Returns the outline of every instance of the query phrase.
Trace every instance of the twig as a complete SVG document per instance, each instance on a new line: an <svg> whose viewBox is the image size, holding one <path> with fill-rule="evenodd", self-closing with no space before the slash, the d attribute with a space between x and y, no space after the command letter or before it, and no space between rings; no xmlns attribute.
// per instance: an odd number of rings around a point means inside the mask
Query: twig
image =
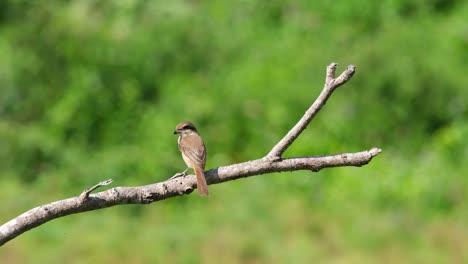
<svg viewBox="0 0 468 264"><path fill-rule="evenodd" d="M326 156L286 158L282 159L282 155L306 127L337 87L345 83L353 76L355 68L352 64L339 77L335 78L336 63L332 63L327 67L326 80L323 91L299 121L277 145L263 158L242 163L216 168L205 172L208 184L215 184L242 178L274 172L280 172L302 170L318 171L324 168L343 166L361 166L368 163L382 151L378 148L373 148L367 151L352 153L346 153ZM170 179L166 181L138 187L117 187L93 194L90 193L98 188L110 184L111 180L103 181L84 191L78 196L39 206L28 211L0 226L0 246L27 231L54 219L68 215L105 208L122 204L147 204L173 197L191 193L196 186L196 179L194 174L189 176Z"/></svg>
<svg viewBox="0 0 468 264"><path fill-rule="evenodd" d="M99 188L110 184L111 182L112 184L112 179L108 179L108 180L101 182L86 190L82 192L82 194L80 195L80 199L83 203L89 197L90 193Z"/></svg>
<svg viewBox="0 0 468 264"><path fill-rule="evenodd" d="M295 140L302 132L308 125L314 117L325 104L333 92L337 88L348 81L355 73L355 65L350 65L339 77L335 79L335 74L337 66L337 63L331 63L327 68L326 74L326 78L324 88L319 96L312 105L305 113L299 121L273 148L267 155L266 158L273 161L281 159L282 155L286 150Z"/></svg>

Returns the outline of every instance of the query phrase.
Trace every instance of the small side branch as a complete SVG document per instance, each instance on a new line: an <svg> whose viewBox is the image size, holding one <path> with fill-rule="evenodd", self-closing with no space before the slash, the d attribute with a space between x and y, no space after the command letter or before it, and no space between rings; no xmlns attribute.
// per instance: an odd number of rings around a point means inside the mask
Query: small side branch
<svg viewBox="0 0 468 264"><path fill-rule="evenodd" d="M82 194L80 195L80 199L83 203L89 197L90 193L99 188L105 186L110 185L108 184L112 183L112 179L108 179L108 180L101 182L86 190L82 192Z"/></svg>
<svg viewBox="0 0 468 264"><path fill-rule="evenodd" d="M335 89L347 82L355 73L355 66L353 65L348 66L346 70L337 78L335 78L335 74L337 66L337 63L332 63L327 67L326 74L326 78L324 88L319 96L298 122L273 148L267 155L266 158L273 161L280 160L283 154L287 149L296 139L308 125L315 116L326 103L329 98Z"/></svg>

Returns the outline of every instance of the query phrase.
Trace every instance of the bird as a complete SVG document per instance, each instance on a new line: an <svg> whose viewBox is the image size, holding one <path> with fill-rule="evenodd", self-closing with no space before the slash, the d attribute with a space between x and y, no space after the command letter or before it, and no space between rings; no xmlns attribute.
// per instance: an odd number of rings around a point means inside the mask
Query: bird
<svg viewBox="0 0 468 264"><path fill-rule="evenodd" d="M183 121L178 124L175 129L174 134L178 134L178 148L180 151L183 159L187 166L188 166L186 170L181 173L175 175L172 178L183 176L185 176L189 168L193 168L196 175L197 181L197 189L200 196L208 196L209 194L204 171L207 157L207 153L205 145L194 124L188 121Z"/></svg>

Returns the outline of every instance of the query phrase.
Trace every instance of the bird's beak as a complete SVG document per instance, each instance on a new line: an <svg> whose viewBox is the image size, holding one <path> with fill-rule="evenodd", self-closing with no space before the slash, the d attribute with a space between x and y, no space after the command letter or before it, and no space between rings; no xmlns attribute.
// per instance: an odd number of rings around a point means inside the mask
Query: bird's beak
<svg viewBox="0 0 468 264"><path fill-rule="evenodd" d="M174 131L173 134L177 134L177 131Z"/></svg>

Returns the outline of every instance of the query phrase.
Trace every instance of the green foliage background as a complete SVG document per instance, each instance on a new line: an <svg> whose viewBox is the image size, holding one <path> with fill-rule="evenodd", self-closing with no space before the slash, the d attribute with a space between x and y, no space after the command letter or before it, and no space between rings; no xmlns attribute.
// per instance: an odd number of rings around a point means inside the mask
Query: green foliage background
<svg viewBox="0 0 468 264"><path fill-rule="evenodd" d="M38 205L77 195L84 189L104 179L112 178L115 185L142 185L164 180L184 168L172 131L180 120L191 120L196 123L207 144L209 156L207 169L261 157L288 131L318 95L323 84L326 64L338 61L340 73L350 63L357 65L357 73L349 83L339 89L293 146L287 151L286 156L315 155L359 151L378 146L385 151L366 167L329 169L316 173L304 171L255 177L210 187L211 196L206 200L194 194L146 206L122 206L61 218L26 233L0 248L0 263L418 263L463 263L468 259L468 209L466 199L468 184L468 118L467 114L468 80L468 2L459 0L405 1L401 0L365 1L130 1L56 0L44 1L2 0L0 6L0 219L2 223Z"/></svg>

